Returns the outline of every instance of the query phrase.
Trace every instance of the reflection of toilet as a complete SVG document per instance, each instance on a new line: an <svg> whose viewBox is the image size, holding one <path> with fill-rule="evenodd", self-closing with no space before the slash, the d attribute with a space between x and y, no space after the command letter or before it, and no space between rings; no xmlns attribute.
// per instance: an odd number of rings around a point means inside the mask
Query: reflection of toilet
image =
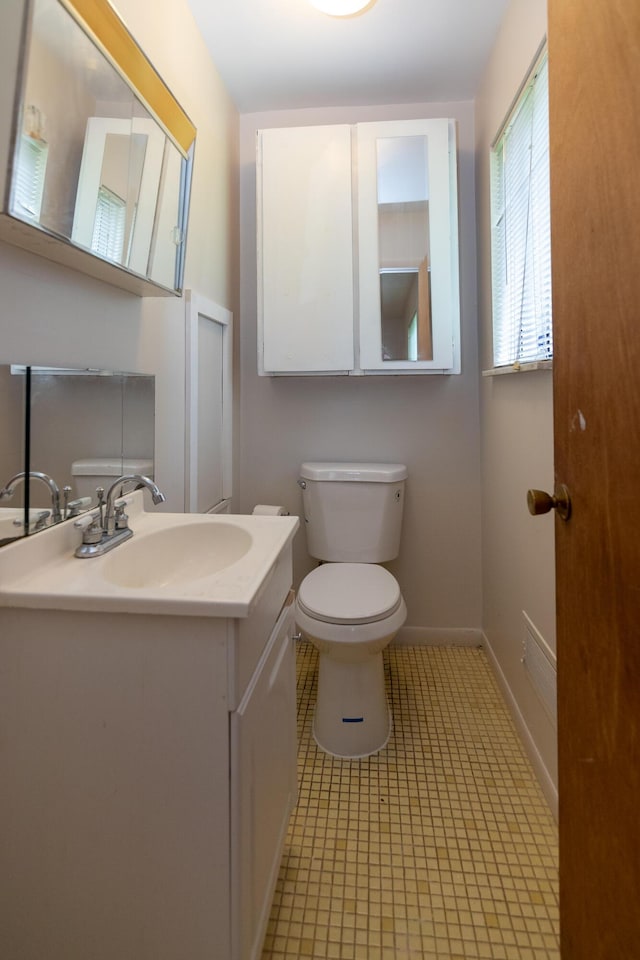
<svg viewBox="0 0 640 960"><path fill-rule="evenodd" d="M398 556L406 471L402 464L306 462L299 470L309 554L325 562L307 575L299 587L296 605L296 624L319 650L318 692L313 734L319 747L339 757L359 757L375 753L386 744L392 726L385 690L382 650L387 646L406 619L406 607L394 576L378 564Z"/></svg>
<svg viewBox="0 0 640 960"><path fill-rule="evenodd" d="M143 475L153 479L153 459L143 459L112 457L114 458L96 458L77 460L72 463L71 472L74 483L76 498L91 497L92 503L97 502L96 495L96 489L101 486L106 491L113 482L119 477L126 474L134 474Z"/></svg>

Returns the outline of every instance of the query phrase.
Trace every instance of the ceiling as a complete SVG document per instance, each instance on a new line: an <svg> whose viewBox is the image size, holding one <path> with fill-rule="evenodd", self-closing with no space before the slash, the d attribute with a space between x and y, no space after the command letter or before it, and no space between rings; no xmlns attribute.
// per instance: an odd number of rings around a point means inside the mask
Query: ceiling
<svg viewBox="0 0 640 960"><path fill-rule="evenodd" d="M241 113L308 107L450 101L473 99L509 0L379 0L362 15L341 19L326 16L310 6L307 0L187 0L225 84Z"/></svg>

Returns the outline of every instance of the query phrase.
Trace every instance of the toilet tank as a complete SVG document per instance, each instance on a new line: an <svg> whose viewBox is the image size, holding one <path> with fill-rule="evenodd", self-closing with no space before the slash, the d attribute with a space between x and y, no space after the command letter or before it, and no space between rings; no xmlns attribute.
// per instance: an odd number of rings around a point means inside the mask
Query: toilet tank
<svg viewBox="0 0 640 960"><path fill-rule="evenodd" d="M113 482L119 477L126 474L134 474L143 475L153 479L153 460L144 458L127 458L114 457L110 458L95 458L72 461L71 470L76 497L92 497L92 502L96 502L96 489L101 486L106 491Z"/></svg>
<svg viewBox="0 0 640 960"><path fill-rule="evenodd" d="M303 509L308 549L311 556L323 561L377 563L396 558L399 549L407 467L401 464L349 462L306 462L301 465L299 482L303 491Z"/></svg>

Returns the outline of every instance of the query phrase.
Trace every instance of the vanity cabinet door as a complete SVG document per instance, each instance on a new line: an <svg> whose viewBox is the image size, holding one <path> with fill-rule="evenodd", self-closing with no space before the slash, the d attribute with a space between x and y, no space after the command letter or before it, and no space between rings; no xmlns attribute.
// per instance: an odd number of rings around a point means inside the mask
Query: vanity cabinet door
<svg viewBox="0 0 640 960"><path fill-rule="evenodd" d="M353 257L351 167L351 127L344 125L264 130L258 132L257 178L258 312L258 353L260 374L312 372L347 373L354 365L353 308Z"/></svg>
<svg viewBox="0 0 640 960"><path fill-rule="evenodd" d="M297 796L297 754L295 648L292 636L293 606L290 601L283 609L251 681L237 710L231 714L231 752L232 960L259 960L280 863L289 817Z"/></svg>

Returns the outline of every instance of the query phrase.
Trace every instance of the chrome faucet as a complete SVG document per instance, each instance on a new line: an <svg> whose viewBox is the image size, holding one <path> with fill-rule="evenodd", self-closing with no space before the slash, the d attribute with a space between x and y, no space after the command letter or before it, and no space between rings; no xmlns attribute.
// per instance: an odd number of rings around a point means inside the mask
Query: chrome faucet
<svg viewBox="0 0 640 960"><path fill-rule="evenodd" d="M142 475L129 474L121 477L112 483L107 492L105 502L104 533L109 536L113 536L117 529L125 529L118 523L122 516L127 524L124 514L124 504L121 513L114 503L115 499L121 495L116 492L124 483L135 482L138 487L143 486L149 489L154 505L165 502L166 498L151 479Z"/></svg>
<svg viewBox="0 0 640 960"><path fill-rule="evenodd" d="M111 484L103 501L103 491L99 489L100 503L98 509L76 521L74 525L83 528L83 543L75 550L75 555L80 558L88 558L102 555L133 536L133 532L128 525L128 517L125 512L126 503L115 503L121 495L121 487L127 483L135 483L137 488L144 487L150 491L154 505L163 502L167 499L153 481L144 475L128 474L120 477Z"/></svg>
<svg viewBox="0 0 640 960"><path fill-rule="evenodd" d="M30 479L37 479L45 483L49 490L51 496L52 508L52 523L58 523L62 518L60 506L60 490L54 479L45 473L38 471L31 471L27 474ZM27 476L26 472L19 472L11 478L0 492L0 500L10 499L15 492L15 488L20 481L24 481Z"/></svg>

